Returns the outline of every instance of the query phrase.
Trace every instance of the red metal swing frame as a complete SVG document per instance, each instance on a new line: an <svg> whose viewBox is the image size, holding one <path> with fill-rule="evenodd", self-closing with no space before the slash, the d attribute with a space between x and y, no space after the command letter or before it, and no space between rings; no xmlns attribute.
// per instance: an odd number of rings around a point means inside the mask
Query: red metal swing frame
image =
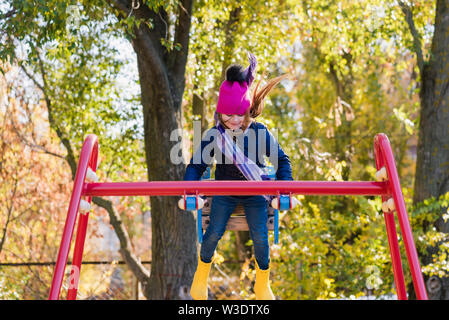
<svg viewBox="0 0 449 320"><path fill-rule="evenodd" d="M395 210L384 213L386 227L398 300L407 300L407 296L395 222L394 211L397 215L416 294L418 300L427 300L427 295L413 236L408 217L392 150L386 134L380 133L375 136L374 143L375 158L377 170L385 166L389 180L383 182L365 181L239 181L171 181L92 183L85 182L88 166L95 172L97 167L98 149L98 139L96 135L90 134L86 137L81 152L59 251L55 267L49 295L49 299L54 300L59 299L60 293L81 198L90 203L93 196L172 196L187 194L194 195L253 195L276 194L331 195L371 195L382 196L382 203L393 197ZM79 214L78 225L67 297L68 301L76 298L89 213Z"/></svg>

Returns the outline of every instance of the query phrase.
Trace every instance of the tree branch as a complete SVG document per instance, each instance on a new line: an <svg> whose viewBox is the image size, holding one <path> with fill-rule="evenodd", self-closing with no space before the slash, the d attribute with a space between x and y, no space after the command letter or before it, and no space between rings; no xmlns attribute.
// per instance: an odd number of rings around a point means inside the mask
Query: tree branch
<svg viewBox="0 0 449 320"><path fill-rule="evenodd" d="M122 12L122 14L126 17L129 13L131 9L132 8L128 7L128 1L124 0L110 0L109 2L112 7Z"/></svg>
<svg viewBox="0 0 449 320"><path fill-rule="evenodd" d="M142 3L138 6L138 9L132 9L128 2L124 0L109 0L109 2L113 8L117 9L122 14L116 18L121 19L125 19L130 16L134 16L138 20L142 20L146 22L149 22L153 25L150 31L154 36L153 41L157 41L160 45L160 38L165 38L165 34L168 33L168 27L166 21L164 21L168 19L168 15L162 6L159 8L157 13L146 5ZM164 26L163 28L159 27L163 24Z"/></svg>
<svg viewBox="0 0 449 320"><path fill-rule="evenodd" d="M21 69L27 76L44 94L45 96L45 90L42 84L39 83L35 77L30 74L22 64L20 66Z"/></svg>
<svg viewBox="0 0 449 320"><path fill-rule="evenodd" d="M50 125L56 132L61 141L67 150L67 155L71 169L72 173L72 177L74 178L76 173L76 162L73 150L69 141L65 136L63 132L60 128L56 123L54 119L53 114L52 103L48 93L48 85L46 77L46 73L44 65L42 60L39 54L37 54L38 62L41 75L42 76L43 84L40 84L34 76L29 73L23 65L20 66L23 71L43 93L44 97L47 107L48 113L48 117Z"/></svg>
<svg viewBox="0 0 449 320"><path fill-rule="evenodd" d="M166 37L168 33L168 23L164 20L168 20L168 13L161 7L157 13L150 9L148 6L141 3L138 9L131 11L128 1L122 0L109 0L112 7L119 10L122 14L118 19L123 19L128 17L129 13L137 19L152 23L151 29L146 23L140 23L139 27L135 24L133 28L134 33L131 42L135 51L138 56L143 57L148 66L154 75L155 82L159 84L165 92L171 93L166 96L172 96L166 63L164 56L165 49L161 43L161 39Z"/></svg>
<svg viewBox="0 0 449 320"><path fill-rule="evenodd" d="M149 272L138 259L133 253L130 239L126 229L124 226L119 214L115 210L113 206L111 201L98 197L93 197L92 200L95 204L105 209L109 213L110 222L114 229L118 237L120 244L120 252L123 258L132 271L137 278L144 286L147 285L149 278Z"/></svg>
<svg viewBox="0 0 449 320"><path fill-rule="evenodd" d="M123 225L119 214L114 209L111 201L97 197L93 197L92 201L97 205L105 209L108 213L110 218L110 222L119 239L120 245L120 253L138 279L144 286L148 283L149 273L145 267L139 262L137 258L132 252L131 242L126 230ZM42 74L43 81L43 85L39 84L34 77L23 68L24 71L30 78L42 91L46 101L50 126L55 130L59 138L66 148L68 153L68 154L65 158L69 165L72 171L72 179L75 178L77 168L77 164L75 156L69 140L65 136L53 118L52 102L47 90L48 86L44 66L42 59L38 56L39 62L39 67Z"/></svg>
<svg viewBox="0 0 449 320"><path fill-rule="evenodd" d="M417 56L417 62L421 75L423 74L424 61L423 54L422 50L421 37L419 33L416 28L413 18L413 14L412 13L411 8L402 1L398 1L399 4L403 13L404 13L405 19L408 25L413 38L414 48L414 50Z"/></svg>
<svg viewBox="0 0 449 320"><path fill-rule="evenodd" d="M6 19L12 16L17 13L17 10L15 9L13 9L9 11L4 14L0 15L0 19Z"/></svg>
<svg viewBox="0 0 449 320"><path fill-rule="evenodd" d="M168 40L168 14L161 6L157 13L146 5L141 4L138 9L131 11L129 3L123 0L109 0L113 8L120 10L122 19L131 15L140 20L151 22L151 29L146 23L140 23L139 27L134 26L134 36L132 40L133 47L137 54L145 57L145 62L149 63L148 67L152 70L155 76L156 82L162 85L164 91L171 93L167 96L179 97L184 88L184 77L186 64L188 55L188 51L193 0L183 0L178 3L178 17L174 37L174 45L178 44L182 47L178 49L167 50L161 43L161 39Z"/></svg>
<svg viewBox="0 0 449 320"><path fill-rule="evenodd" d="M58 158L64 159L66 158L62 155L50 151L43 146L35 143L30 142L20 133L13 120L11 118L13 128L20 140L26 145L32 149L36 151L36 149L42 151L42 153L45 153L54 156Z"/></svg>
<svg viewBox="0 0 449 320"><path fill-rule="evenodd" d="M170 93L168 96L171 96L170 84L166 67L164 62L160 51L155 48L154 42L151 38L147 31L148 27L144 26L141 24L139 28L136 27L136 38L132 42L134 49L138 55L145 58L144 61L148 63L150 70L154 73L155 77L158 81L158 84L163 91Z"/></svg>
<svg viewBox="0 0 449 320"><path fill-rule="evenodd" d="M181 49L179 50L174 49L174 64L170 66L173 71L175 77L184 77L188 51L190 33L191 17L192 13L193 1L191 0L184 0L179 2L178 7L179 12L178 15L178 21L176 27L174 39L175 44L179 43L181 45Z"/></svg>
<svg viewBox="0 0 449 320"><path fill-rule="evenodd" d="M37 54L39 66L43 82L43 86L41 88L47 105L48 115L49 122L51 127L55 130L57 134L67 151L66 159L67 159L71 169L72 173L72 179L74 179L76 174L76 162L74 152L70 142L64 133L54 119L53 108L52 102L48 93L48 82L46 78L46 72L43 61L39 54Z"/></svg>
<svg viewBox="0 0 449 320"><path fill-rule="evenodd" d="M20 180L16 178L14 184L14 188L12 194L11 200L11 204L8 208L7 211L8 211L6 220L5 224L3 228L2 237L0 241L0 254L2 250L5 242L8 226L11 221L11 219L14 203L14 198L16 194L17 190L18 180Z"/></svg>

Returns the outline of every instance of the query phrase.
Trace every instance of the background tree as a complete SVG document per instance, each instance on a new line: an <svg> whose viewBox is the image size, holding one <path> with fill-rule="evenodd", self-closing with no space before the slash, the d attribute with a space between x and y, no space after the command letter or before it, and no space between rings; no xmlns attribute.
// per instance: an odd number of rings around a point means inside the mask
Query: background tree
<svg viewBox="0 0 449 320"><path fill-rule="evenodd" d="M9 72L9 77L0 76L0 201L0 262L52 261L57 252L57 245L60 228L64 225L65 205L70 189L71 176L66 162L56 143L46 135L44 105L30 93L30 89L25 82L17 81L17 73ZM26 266L17 268L0 267L0 280L2 287L0 294L1 299L44 299L47 295L48 283L51 279L51 270L39 267ZM4 66L4 70L11 71L14 69Z"/></svg>
<svg viewBox="0 0 449 320"><path fill-rule="evenodd" d="M31 5L27 2L18 1L10 3L7 13L2 17L2 40L6 44L0 48L3 61L10 60L18 64L21 70L41 92L38 98L45 102L50 127L56 134L66 152L64 156L71 170L72 179L75 175L78 156L84 137L88 133L94 132L98 135L102 148L99 161L105 167L104 176L100 172L100 178L106 180L110 178L116 181L118 172L130 164L137 164L128 170L130 174L139 173L141 154L139 141L135 139L139 132L128 124L135 122L135 112L120 107L128 95L120 95L114 80L119 68L125 63L118 58L118 50L108 42L114 40L115 29L111 28L111 23L97 23L88 19L78 19L72 25L69 18L73 16L73 12L69 10L66 3L37 2ZM94 203L107 210L111 223L115 225L125 260L138 263L131 251L132 245L127 231L120 215L111 201L101 198L93 198ZM90 12L96 18L105 17L107 12L103 9ZM140 270L140 262L137 267L131 263L135 270Z"/></svg>
<svg viewBox="0 0 449 320"><path fill-rule="evenodd" d="M402 1L398 1L409 29L408 42L410 50L416 54L416 65L420 88L419 93L420 101L418 143L413 203L417 205L427 199L432 198L439 199L449 191L449 145L448 141L449 131L448 125L449 121L449 53L447 49L449 42L449 5L447 1L439 0L431 4L433 8L436 4L432 38L427 37L422 21L422 10L430 4L419 0L410 5ZM444 246L449 232L449 225L445 219L447 205L440 208L435 221L427 222L423 225L424 231L433 229L439 233L442 240L427 248L427 254L422 258L425 265L439 262L441 256L445 255L447 251ZM446 272L442 274L434 269L428 274L427 283L430 299L449 300L449 278Z"/></svg>
<svg viewBox="0 0 449 320"><path fill-rule="evenodd" d="M171 141L171 133L183 127L182 108L182 100L185 83L185 73L189 44L189 38L193 1L187 0L175 3L167 2L161 5L157 2L110 1L119 20L128 22L130 27L126 31L136 53L141 91L141 101L143 113L145 152L149 181L182 180L185 168L184 163L175 164L170 158L171 150L178 141ZM186 293L194 273L196 257L195 234L196 227L192 212L181 212L177 207L177 197L151 197L152 219L152 262L149 280L140 281L145 285L146 296L150 299L174 299ZM142 273L146 272L139 266ZM140 280L149 275L145 274Z"/></svg>
<svg viewBox="0 0 449 320"><path fill-rule="evenodd" d="M444 143L440 149L429 151L437 180L428 180L429 190L440 190L445 176L444 121L445 92L443 36L445 4L422 1L404 3L379 0L353 1L268 1L262 6L257 1L212 1L184 2L118 1L77 2L78 16L65 3L36 1L32 4L20 1L10 1L2 7L0 18L2 46L0 50L1 61L13 61L40 91L51 127L64 148L64 156L74 176L79 151L85 134L93 132L99 136L101 148L100 180L182 180L184 163L172 164L169 158L171 146L191 140L192 120L202 118L202 129L210 127L218 90L226 66L233 62L246 63L249 50L260 60L255 82L290 71L292 79L283 81L267 100L263 115L258 120L278 130L280 143L292 160L294 178L298 180L373 180L375 171L372 139L377 132L385 132L391 141L420 253L426 255L428 282L444 296L445 256L444 211L446 200L437 193L429 200L426 195L412 202L419 192L413 190L415 164L413 149L417 142L418 125L424 124L428 135ZM272 246L273 287L282 299L308 299L390 294L395 291L380 201L377 197L299 197L303 205L281 217L281 246ZM149 209L145 198L116 202L96 197L93 202L106 211L120 241L121 255L143 286L146 298L184 298L196 264L195 226L193 214L177 210L175 197L151 197L153 266L151 272L140 263L132 225L132 215ZM217 291L217 298L252 298L253 268L247 263L240 267L219 266L213 272L224 280L213 283L216 289L226 281L229 290ZM227 233L219 249L226 258L237 258L234 233ZM436 110L421 115L424 89L435 96L429 105L442 103ZM124 85L117 84L116 77L128 69L135 70L135 77ZM375 266L382 281L376 288L370 288L366 282ZM170 141L170 132L184 128L182 141ZM121 40L129 41L134 52L125 52ZM436 75L435 81L421 82ZM185 149L180 156L189 159Z"/></svg>

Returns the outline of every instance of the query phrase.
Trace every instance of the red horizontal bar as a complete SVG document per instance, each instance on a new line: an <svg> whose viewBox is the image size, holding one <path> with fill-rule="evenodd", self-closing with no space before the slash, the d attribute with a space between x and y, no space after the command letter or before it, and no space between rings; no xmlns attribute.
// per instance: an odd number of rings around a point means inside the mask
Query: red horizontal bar
<svg viewBox="0 0 449 320"><path fill-rule="evenodd" d="M276 195L279 191L282 195L287 193L309 195L378 195L387 194L387 182L357 181L237 181L162 181L140 182L117 182L95 183L84 183L83 195L89 196L180 196L184 194L217 195Z"/></svg>

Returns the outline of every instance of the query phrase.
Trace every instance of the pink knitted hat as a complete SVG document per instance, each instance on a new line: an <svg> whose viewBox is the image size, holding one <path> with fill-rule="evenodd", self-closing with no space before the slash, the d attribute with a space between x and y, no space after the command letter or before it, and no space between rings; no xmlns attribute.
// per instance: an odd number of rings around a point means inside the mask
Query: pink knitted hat
<svg viewBox="0 0 449 320"><path fill-rule="evenodd" d="M239 65L233 67L227 75L227 79L222 84L220 88L216 112L223 114L236 114L243 115L247 111L251 104L251 101L249 95L249 88L254 78L254 72L257 65L257 60L253 54L249 52L249 65L245 70Z"/></svg>
<svg viewBox="0 0 449 320"><path fill-rule="evenodd" d="M236 114L243 115L250 106L251 102L248 93L248 85L246 82L240 83L236 81L234 82L229 81L225 80L222 84L220 88L217 106L217 112L224 114Z"/></svg>

